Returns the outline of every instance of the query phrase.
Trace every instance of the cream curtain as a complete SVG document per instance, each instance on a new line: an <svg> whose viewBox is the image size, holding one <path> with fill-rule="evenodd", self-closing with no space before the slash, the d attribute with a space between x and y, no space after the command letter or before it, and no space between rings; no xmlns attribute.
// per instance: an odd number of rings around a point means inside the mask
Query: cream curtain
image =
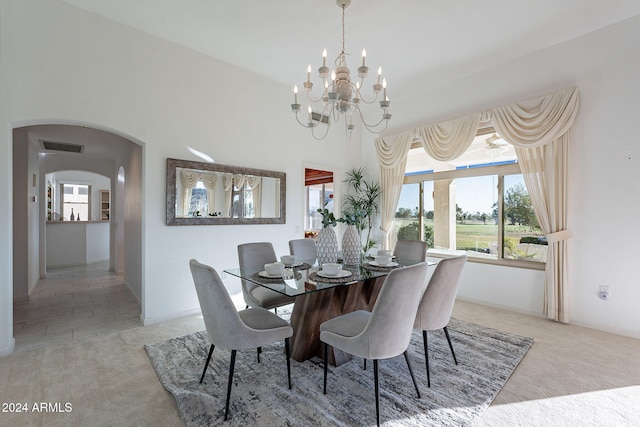
<svg viewBox="0 0 640 427"><path fill-rule="evenodd" d="M393 137L383 138L376 138L375 143L380 168L381 186L382 191L380 207L381 215L382 249L390 249L389 233L392 229L396 210L401 190L406 166L407 154L414 139L414 133L410 132Z"/></svg>
<svg viewBox="0 0 640 427"><path fill-rule="evenodd" d="M546 235L549 247L546 266L545 313L547 317L565 323L569 321L567 290L567 248L566 239L570 237L570 232L567 228L567 194L569 147L571 140L571 128L578 110L579 94L575 87L521 103L491 109L491 120L497 132L507 141L516 146L516 153L537 219Z"/></svg>
<svg viewBox="0 0 640 427"><path fill-rule="evenodd" d="M254 176L246 175L246 182L252 190L253 201L254 207L254 217L258 218L262 217L262 190L261 186L262 182L262 177Z"/></svg>
<svg viewBox="0 0 640 427"><path fill-rule="evenodd" d="M225 193L225 216L231 217L232 203L232 197L234 185L239 191L244 186L247 176L240 174L229 174L224 174L223 181Z"/></svg>
<svg viewBox="0 0 640 427"><path fill-rule="evenodd" d="M225 173L223 176L223 186L225 193L225 203L223 215L225 217L230 217L231 215L232 196L233 190L234 178L233 180L234 175L230 173Z"/></svg>
<svg viewBox="0 0 640 427"><path fill-rule="evenodd" d="M216 212L215 209L215 191L217 180L218 175L214 172L202 172L202 181L204 186L207 191L207 206L208 214L212 214Z"/></svg>
<svg viewBox="0 0 640 427"><path fill-rule="evenodd" d="M192 190L197 184L199 177L199 173L196 171L183 169L180 175L183 189L181 195L182 199L178 206L182 206L182 216L186 216L189 215L191 200Z"/></svg>
<svg viewBox="0 0 640 427"><path fill-rule="evenodd" d="M480 116L480 112L462 118L432 125L428 125L400 135L384 138L377 138L375 142L380 168L382 194L381 199L381 215L382 245L385 250L391 246L391 233L405 172L407 154L412 144L416 139L420 140L422 146L430 156L440 161L451 160L463 154L472 142L477 132Z"/></svg>
<svg viewBox="0 0 640 427"><path fill-rule="evenodd" d="M477 113L462 118L436 124L429 125L416 129L421 141L421 144L430 157L440 161L445 161L454 159L460 156L466 151L473 141L477 133L481 113Z"/></svg>

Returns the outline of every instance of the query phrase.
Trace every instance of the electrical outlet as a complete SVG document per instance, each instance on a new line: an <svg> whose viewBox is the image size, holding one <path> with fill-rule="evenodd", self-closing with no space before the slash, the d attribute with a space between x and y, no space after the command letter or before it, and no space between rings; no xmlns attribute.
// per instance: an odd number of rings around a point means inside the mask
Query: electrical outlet
<svg viewBox="0 0 640 427"><path fill-rule="evenodd" d="M609 286L600 286L599 291L599 298L602 300L609 300L611 297L611 290Z"/></svg>

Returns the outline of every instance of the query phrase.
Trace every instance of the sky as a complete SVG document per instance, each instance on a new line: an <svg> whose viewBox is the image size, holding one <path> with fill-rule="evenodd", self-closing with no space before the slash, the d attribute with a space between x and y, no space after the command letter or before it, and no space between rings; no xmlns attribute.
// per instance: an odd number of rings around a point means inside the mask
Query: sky
<svg viewBox="0 0 640 427"><path fill-rule="evenodd" d="M491 214L492 206L497 200L497 176L491 176L484 176L458 179L455 181L456 191L456 198L458 206L465 212L473 213L478 212ZM410 184L404 186L399 200L398 208L402 207L413 209L418 206L418 184ZM505 185L507 188L520 183L524 186L522 175L511 175L505 178ZM430 197L425 197L425 211L433 210L433 199ZM433 182L428 180L425 184L425 195L432 194L433 190Z"/></svg>

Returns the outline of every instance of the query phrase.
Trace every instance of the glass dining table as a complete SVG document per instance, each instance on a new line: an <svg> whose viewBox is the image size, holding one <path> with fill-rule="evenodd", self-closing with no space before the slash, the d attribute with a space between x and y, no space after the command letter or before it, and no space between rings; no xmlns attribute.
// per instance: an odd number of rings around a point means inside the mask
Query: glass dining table
<svg viewBox="0 0 640 427"><path fill-rule="evenodd" d="M321 357L320 324L327 320L355 310L372 310L385 278L393 269L415 264L420 261L405 259L395 259L387 266L379 266L374 260L365 260L361 265L344 265L341 273L337 276L326 276L318 267L303 263L298 263L287 267L283 276L271 277L264 270L263 266L244 268L225 269L224 273L253 283L285 295L295 297L290 323L294 331L291 340L291 357L298 361L303 361L316 356ZM350 355L335 350L330 356L330 363L339 365L351 359Z"/></svg>

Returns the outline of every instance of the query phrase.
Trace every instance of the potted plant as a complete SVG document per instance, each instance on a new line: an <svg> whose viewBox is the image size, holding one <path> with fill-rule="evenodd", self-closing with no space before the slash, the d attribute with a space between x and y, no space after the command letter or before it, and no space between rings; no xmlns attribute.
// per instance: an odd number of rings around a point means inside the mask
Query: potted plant
<svg viewBox="0 0 640 427"><path fill-rule="evenodd" d="M372 248L377 242L371 237L374 216L379 213L379 201L382 190L378 182L370 181L366 180L366 169L362 167L347 172L345 182L348 188L343 207L343 213L340 221L349 225L353 225L358 235L358 239L363 254ZM363 243L363 235L366 230L366 236Z"/></svg>
<svg viewBox="0 0 640 427"><path fill-rule="evenodd" d="M323 227L318 235L317 244L317 259L320 266L325 263L335 263L337 260L337 254L338 248L337 237L334 228L338 222L333 212L328 210L325 203L324 207L317 210L322 217L322 221Z"/></svg>

